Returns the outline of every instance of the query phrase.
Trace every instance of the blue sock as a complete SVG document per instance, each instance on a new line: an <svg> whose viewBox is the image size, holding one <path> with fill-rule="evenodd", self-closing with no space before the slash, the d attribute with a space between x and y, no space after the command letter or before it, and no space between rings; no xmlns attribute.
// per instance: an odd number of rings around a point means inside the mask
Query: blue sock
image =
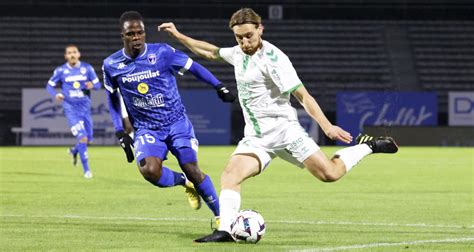
<svg viewBox="0 0 474 252"><path fill-rule="evenodd" d="M158 187L172 187L178 185L184 185L185 183L185 178L184 174L176 172L173 171L168 168L163 166L160 179L155 183Z"/></svg>
<svg viewBox="0 0 474 252"><path fill-rule="evenodd" d="M217 196L215 189L211 180L209 176L207 175L206 175L204 180L203 181L200 185L196 187L196 189L199 194L204 200L215 216L219 216L220 215L219 206L219 199Z"/></svg>
<svg viewBox="0 0 474 252"><path fill-rule="evenodd" d="M80 156L81 161L83 168L84 173L88 171L89 171L88 159L87 150L87 143L79 143L76 145Z"/></svg>

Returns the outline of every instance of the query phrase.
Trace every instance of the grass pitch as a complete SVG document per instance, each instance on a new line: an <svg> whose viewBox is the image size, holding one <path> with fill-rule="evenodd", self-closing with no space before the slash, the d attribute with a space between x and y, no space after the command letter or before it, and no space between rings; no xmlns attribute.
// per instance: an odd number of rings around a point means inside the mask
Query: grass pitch
<svg viewBox="0 0 474 252"><path fill-rule="evenodd" d="M279 251L298 250L321 251L354 250L362 251L437 250L474 251L473 190L474 148L416 148L402 147L396 155L373 155L366 158L339 182L326 184L315 179L310 174L276 158L264 173L245 182L242 188L242 207L258 210L266 220L266 236L257 244L194 244L192 240L210 232L211 213L205 205L197 212L190 208L181 187L162 189L152 186L141 177L135 165L126 163L124 154L119 147L93 147L89 149L90 165L94 175L92 180L83 179L81 166L73 167L64 147L46 147L0 148L0 250L69 250L198 251ZM201 168L209 174L218 189L220 174L234 147L201 147L199 154ZM177 161L170 156L165 165L178 171ZM337 148L323 147L329 156Z"/></svg>

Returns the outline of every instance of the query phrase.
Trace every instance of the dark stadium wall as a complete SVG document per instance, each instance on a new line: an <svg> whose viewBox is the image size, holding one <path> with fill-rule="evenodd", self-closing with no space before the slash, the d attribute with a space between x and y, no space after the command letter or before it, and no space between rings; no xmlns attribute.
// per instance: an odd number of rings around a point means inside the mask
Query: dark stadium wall
<svg viewBox="0 0 474 252"><path fill-rule="evenodd" d="M220 20L222 28L228 30L225 23L229 16L237 9L243 6L252 7L263 16L266 28L266 38L278 46L284 46L285 42L277 40L282 29L279 20L268 20L268 5L280 3L283 7L283 20L295 22L322 21L316 25L327 27L340 27L353 21L359 21L362 28L372 33L372 37L380 40L377 53L383 55L376 60L381 62L379 72L355 73L351 76L329 69L334 72L322 75L317 71L318 79L314 78L304 67L309 64L303 60L299 62L300 52L283 49L291 57L301 79L315 84L310 91L322 105L329 119L334 122L335 114L334 93L325 93L326 86L339 77L341 83L336 83L339 88L347 89L346 83L354 80L371 81L372 88L387 90L394 87L399 91L439 90L441 100L439 118L439 125L447 125L446 98L446 83L436 83L432 86L433 68L416 69L427 63L422 61L428 56L438 62L452 56L452 60L448 64L456 63L452 69L465 73L462 80L453 87L458 90L466 90L466 81L474 79L473 72L465 69L466 62L472 66L474 56L467 47L469 43L466 38L472 37L473 22L467 23L465 33L458 24L464 24L474 18L474 1L462 0L370 0L266 1L188 1L182 0L140 1L83 1L73 0L61 1L8 0L0 2L0 16L5 20L24 17L31 18L40 17L41 22L51 21L56 23L65 20L72 24L77 21L90 22L82 19L86 17L115 24L115 21L124 10L134 9L142 12L146 19L164 20L169 19L200 19L209 21ZM54 45L41 42L41 38L36 41L28 41L34 32L26 27L19 43L3 40L4 55L1 67L0 82L7 86L0 94L0 145L15 145L15 136L9 128L21 126L21 104L18 97L19 89L10 85L14 80L17 87L43 87L55 66L63 63L62 50L51 49ZM119 35L110 44L106 38L97 39L92 45L86 34L80 35L70 29L63 30L61 36L56 38L64 42L78 42L83 54L82 60L92 62L100 77L100 65L104 55L108 55L121 46ZM243 122L239 104L235 103L232 108L232 144L236 142L243 134ZM23 60L28 61L27 71L20 76L17 66L25 62L9 64L8 51L23 51ZM443 50L439 51L446 41L459 43L451 48L457 54L464 52L463 61L459 60L457 55L443 55ZM340 59L338 55L323 55L316 67L324 68ZM149 41L164 41L190 53L170 39L166 40L167 36L149 32ZM232 74L221 71L219 78L225 78L235 90ZM438 50L439 55L426 55L427 47ZM31 67L33 59L40 62L42 67L35 70ZM223 46L229 46L229 42L234 43L232 35L229 33ZM185 88L192 84L188 78L181 82ZM458 34L465 35L462 39L449 40ZM29 50L48 55L40 58ZM75 35L80 41L66 41ZM214 65L199 61L212 70ZM345 41L341 48L345 49L350 48ZM115 34L111 27L105 34ZM22 80L21 76L30 76L35 77ZM11 29L13 35L19 34L16 29ZM95 26L106 26L94 21ZM340 36L341 31L336 31L334 36ZM446 35L437 31L437 25ZM346 60L345 64L357 61ZM359 39L364 43L370 39ZM372 44L364 44L368 49ZM339 66L337 70L347 70ZM7 76L11 71L15 76ZM327 79L327 84L320 83ZM294 106L300 106L294 101Z"/></svg>
<svg viewBox="0 0 474 252"><path fill-rule="evenodd" d="M136 1L109 1L105 0L97 1L81 1L71 0L67 1L51 0L44 1L32 0L23 0L18 1L8 0L0 2L0 15L17 16L46 16L69 17L116 17L126 10L134 9L149 17L162 18L227 18L237 9L243 7L252 7L266 19L268 16L268 5L281 5L284 10L284 19L363 19L367 20L376 19L393 19L397 20L404 19L412 20L437 19L451 20L468 19L473 20L474 2L467 0L357 0L350 1L344 0L324 0L300 1L287 0L233 1L229 0L219 1L195 1L187 0L173 1L169 0L153 1L142 0Z"/></svg>

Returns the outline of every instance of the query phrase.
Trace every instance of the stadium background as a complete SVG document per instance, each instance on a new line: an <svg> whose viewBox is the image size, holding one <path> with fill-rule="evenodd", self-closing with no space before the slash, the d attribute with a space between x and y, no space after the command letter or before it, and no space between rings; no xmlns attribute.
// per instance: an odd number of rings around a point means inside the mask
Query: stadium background
<svg viewBox="0 0 474 252"><path fill-rule="evenodd" d="M191 55L190 52L167 36L154 31L156 25L164 21L173 21L185 34L212 42L221 46L233 46L236 42L227 27L228 17L237 9L243 6L253 7L263 17L265 28L264 37L288 54L305 85L322 106L330 120L334 122L336 117L336 93L342 91L435 91L438 97L438 126L448 126L448 91L472 91L474 84L474 2L467 0L385 0L247 1L186 1L182 0L140 1L74 1L59 1L7 0L0 3L0 25L2 33L0 40L0 145L15 145L15 135L11 131L11 127L21 127L21 89L28 87L43 88L55 67L63 63L63 46L69 43L77 43L82 53L82 60L90 62L101 77L100 66L104 58L122 46L117 25L120 14L125 10L133 9L141 12L146 18L148 42L159 41L167 42ZM210 63L193 56L235 91L235 83L232 67L221 63ZM238 103L232 105L232 144L242 136L243 121ZM180 88L209 88L188 75L178 81ZM269 20L269 5L280 5L283 11L281 20Z"/></svg>
<svg viewBox="0 0 474 252"><path fill-rule="evenodd" d="M205 207L198 212L189 208L182 188L161 189L152 186L142 178L134 163L127 164L120 146L93 147L88 150L94 179L84 180L81 168L72 166L65 147L0 147L0 251L32 251L41 250L74 251L116 250L125 251L359 251L474 251L473 192L474 148L450 147L408 147L404 143L396 155L371 155L337 183L322 183L303 170L298 170L281 159L275 159L265 172L245 182L242 192L242 208L256 209L264 216L267 229L264 239L256 245L240 244L192 244L192 240L210 232L211 212ZM264 37L288 53L305 85L321 104L331 121L336 121L336 93L344 91L379 91L386 93L405 91L434 91L437 96L437 127L419 127L393 128L392 133L407 131L418 144L426 144L434 136L460 132L457 138L473 144L474 133L468 134L460 129L474 130L472 126L450 127L448 120L448 93L452 91L472 92L474 80L474 2L469 0L387 0L239 1L139 0L135 1L83 0L0 0L0 145L15 145L16 139L10 128L21 126L22 88L38 88L47 95L44 87L54 68L63 63L63 48L66 43L76 43L82 51L83 60L92 63L99 75L102 59L121 47L117 18L125 10L136 9L146 17L149 42L162 40L193 55L163 34L154 31L154 25L171 19L185 33L225 46L236 44L226 24L230 14L242 6L252 7L263 16L266 29ZM235 146L201 146L199 153L199 165L213 180L218 191L220 187L219 176ZM200 61L235 91L232 69L228 64ZM242 118L238 103L232 106L233 142L242 135ZM215 95L208 87L186 76L178 81L181 89L199 88ZM283 20L268 20L269 5L283 6ZM165 165L178 171L178 162L170 156ZM325 146L321 149L330 157L339 147Z"/></svg>

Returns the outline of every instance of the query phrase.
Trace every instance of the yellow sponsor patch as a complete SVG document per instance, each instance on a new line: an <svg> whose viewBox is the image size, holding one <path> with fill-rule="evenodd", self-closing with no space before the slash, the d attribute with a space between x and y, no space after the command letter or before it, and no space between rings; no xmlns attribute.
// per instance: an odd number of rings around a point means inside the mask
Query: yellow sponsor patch
<svg viewBox="0 0 474 252"><path fill-rule="evenodd" d="M76 89L79 89L81 85L80 84L78 81L76 81L73 83L73 87Z"/></svg>
<svg viewBox="0 0 474 252"><path fill-rule="evenodd" d="M142 94L146 94L148 92L149 88L149 87L146 83L142 82L143 83L139 83L137 87L138 92Z"/></svg>

